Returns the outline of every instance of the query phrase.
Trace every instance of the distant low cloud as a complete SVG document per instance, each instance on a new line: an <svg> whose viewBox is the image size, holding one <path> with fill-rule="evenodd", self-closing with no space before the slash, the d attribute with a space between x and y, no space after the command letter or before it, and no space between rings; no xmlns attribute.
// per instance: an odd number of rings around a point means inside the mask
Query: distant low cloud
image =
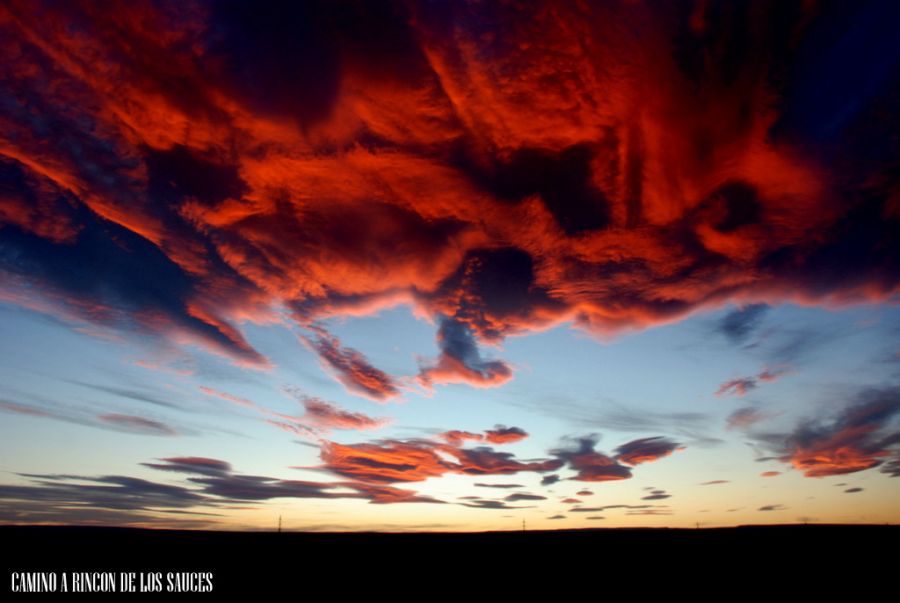
<svg viewBox="0 0 900 603"><path fill-rule="evenodd" d="M526 493L513 493L504 498L504 501L509 502L527 501L531 501L546 500L545 496L538 495Z"/></svg>

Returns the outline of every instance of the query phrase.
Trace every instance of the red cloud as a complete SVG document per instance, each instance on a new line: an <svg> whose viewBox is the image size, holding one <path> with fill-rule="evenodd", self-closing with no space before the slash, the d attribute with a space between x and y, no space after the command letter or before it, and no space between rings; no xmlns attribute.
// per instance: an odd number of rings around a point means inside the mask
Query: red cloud
<svg viewBox="0 0 900 603"><path fill-rule="evenodd" d="M378 419L372 418L362 413L350 412L339 408L335 405L316 398L306 397L302 400L307 412L299 419L324 430L333 429L353 429L357 430L376 429L382 427L388 423L388 419Z"/></svg>
<svg viewBox="0 0 900 603"><path fill-rule="evenodd" d="M815 421L801 424L785 440L782 460L789 462L808 477L823 477L858 472L879 466L890 456L895 454L900 443L900 432L896 431L895 419L900 413L900 391L897 387L881 389L872 389L861 391L856 402L828 421Z"/></svg>
<svg viewBox="0 0 900 603"><path fill-rule="evenodd" d="M675 451L685 449L679 444L662 437L652 437L635 440L622 445L616 449L617 454L616 459L620 462L633 466L643 463L654 461L669 455Z"/></svg>
<svg viewBox="0 0 900 603"><path fill-rule="evenodd" d="M442 433L438 436L444 439L449 443L455 445L461 445L466 441L483 441L484 435L465 431L455 430L451 430Z"/></svg>
<svg viewBox="0 0 900 603"><path fill-rule="evenodd" d="M528 437L528 433L521 429L516 427L507 427L498 425L494 430L487 430L485 433L485 439L490 442L497 444L512 443L520 441Z"/></svg>
<svg viewBox="0 0 900 603"><path fill-rule="evenodd" d="M341 346L340 340L321 329L316 329L316 337L314 341L304 337L303 341L308 344L310 348L318 354L324 366L330 369L335 373L338 380L351 392L378 401L384 401L400 394L395 380L384 372L372 366L362 354L354 349Z"/></svg>
<svg viewBox="0 0 900 603"><path fill-rule="evenodd" d="M791 371L788 367L782 366L769 369L765 369L757 375L750 377L738 378L724 382L714 394L721 397L727 395L734 394L738 396L744 396L750 391L758 387L759 382L773 382Z"/></svg>
<svg viewBox="0 0 900 603"><path fill-rule="evenodd" d="M346 411L335 404L288 389L305 408L305 413L299 417L274 411L241 397L202 386L198 388L205 394L222 398L239 406L252 409L267 417L268 423L285 431L307 437L317 438L333 429L359 430L378 429L388 424L390 420L386 418L373 418L362 413Z"/></svg>
<svg viewBox="0 0 900 603"><path fill-rule="evenodd" d="M477 345L567 322L601 335L670 322L707 308L786 301L835 304L890 299L898 290L895 187L883 175L895 159L852 157L861 144L830 144L831 153L814 153L798 122L785 81L784 48L801 48L813 8L786 14L777 2L717 16L704 4L692 15L623 3L456 4L446 7L382 3L244 15L238 7L198 3L185 12L139 2L108 11L91 3L8 2L0 8L0 48L9 103L0 119L0 221L11 260L0 264L0 287L42 296L49 311L198 345L248 366L270 366L239 330L246 322L276 322L283 306L303 326L326 316L366 313L401 301L444 321L439 334L440 356L420 369L421 384L501 385L513 376L507 362L482 359ZM383 401L399 394L395 380L328 335L309 341L327 367L353 392ZM893 124L865 98L815 120L835 127L854 120L854 131L893 131ZM728 34L739 29L752 53L735 53ZM755 23L785 22L784 28L746 27L745 18ZM746 393L747 381L720 392Z"/></svg>
<svg viewBox="0 0 900 603"><path fill-rule="evenodd" d="M510 453L498 452L488 447L462 448L463 443L477 435L466 432L450 431L439 435L447 444L430 440L386 440L378 442L347 445L326 441L322 443L321 456L325 468L340 475L364 482L386 483L423 481L429 477L436 477L449 473L476 475L504 475L522 472L537 472L542 473L560 468L564 464L560 460L552 459L524 462L519 461Z"/></svg>

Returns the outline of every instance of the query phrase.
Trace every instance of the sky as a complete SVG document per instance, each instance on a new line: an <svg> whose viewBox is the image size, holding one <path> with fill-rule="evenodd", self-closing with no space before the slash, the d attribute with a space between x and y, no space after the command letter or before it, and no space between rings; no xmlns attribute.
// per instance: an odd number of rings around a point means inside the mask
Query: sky
<svg viewBox="0 0 900 603"><path fill-rule="evenodd" d="M462 2L7 2L0 4L0 353L0 522L236 530L466 531L640 526L701 527L783 523L897 523L900 519L900 54L894 31L900 12L896 2Z"/></svg>

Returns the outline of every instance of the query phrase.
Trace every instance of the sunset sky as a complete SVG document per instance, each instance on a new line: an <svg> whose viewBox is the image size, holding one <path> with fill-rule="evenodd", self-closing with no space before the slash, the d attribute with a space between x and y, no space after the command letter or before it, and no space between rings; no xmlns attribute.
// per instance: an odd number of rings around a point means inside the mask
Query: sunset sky
<svg viewBox="0 0 900 603"><path fill-rule="evenodd" d="M535 1L55 2L0 1L0 427L0 523L54 523L253 530L319 530L516 530L632 526L720 526L794 522L900 523L900 217L900 2Z"/></svg>

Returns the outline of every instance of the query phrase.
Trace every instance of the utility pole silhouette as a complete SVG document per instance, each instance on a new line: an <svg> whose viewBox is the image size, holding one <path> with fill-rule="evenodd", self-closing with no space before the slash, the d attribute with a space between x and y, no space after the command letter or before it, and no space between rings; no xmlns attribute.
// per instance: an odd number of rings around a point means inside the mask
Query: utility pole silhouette
<svg viewBox="0 0 900 603"><path fill-rule="evenodd" d="M278 533L281 533L282 531L282 517L283 516L279 515L278 526Z"/></svg>
<svg viewBox="0 0 900 603"><path fill-rule="evenodd" d="M526 530L526 521L523 517L522 524L522 531L525 532Z"/></svg>

